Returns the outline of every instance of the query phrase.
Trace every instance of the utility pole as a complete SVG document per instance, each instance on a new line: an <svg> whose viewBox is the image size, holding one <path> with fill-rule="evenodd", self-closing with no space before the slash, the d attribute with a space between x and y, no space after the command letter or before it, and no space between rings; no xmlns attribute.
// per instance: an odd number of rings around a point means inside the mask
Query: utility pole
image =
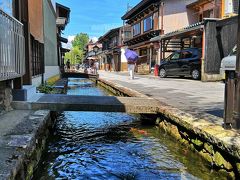
<svg viewBox="0 0 240 180"><path fill-rule="evenodd" d="M239 7L238 12L238 26L237 43L237 56L236 63L235 80L236 81L235 88L234 104L233 121L233 127L239 129L240 127L240 0L238 6Z"/></svg>

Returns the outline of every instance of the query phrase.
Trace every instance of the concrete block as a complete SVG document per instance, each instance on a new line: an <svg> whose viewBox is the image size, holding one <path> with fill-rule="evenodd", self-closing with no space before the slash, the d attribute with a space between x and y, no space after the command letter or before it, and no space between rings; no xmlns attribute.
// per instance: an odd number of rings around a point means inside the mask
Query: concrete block
<svg viewBox="0 0 240 180"><path fill-rule="evenodd" d="M25 87L24 85L22 89L13 89L12 91L13 97L13 101L31 101L33 98L34 100L37 95L36 91L36 87L31 85L26 85Z"/></svg>
<svg viewBox="0 0 240 180"><path fill-rule="evenodd" d="M25 89L13 89L12 92L13 97L13 101L27 101L27 90Z"/></svg>

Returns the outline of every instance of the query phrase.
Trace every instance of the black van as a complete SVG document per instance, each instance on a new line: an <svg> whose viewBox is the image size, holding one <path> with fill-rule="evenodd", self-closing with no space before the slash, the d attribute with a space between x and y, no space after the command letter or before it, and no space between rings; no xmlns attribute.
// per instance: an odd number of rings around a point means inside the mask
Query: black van
<svg viewBox="0 0 240 180"><path fill-rule="evenodd" d="M187 49L176 51L163 60L162 61L159 68L159 76L162 78L169 76L190 76L194 79L200 79L201 75L201 49L197 48L190 48L188 49Z"/></svg>

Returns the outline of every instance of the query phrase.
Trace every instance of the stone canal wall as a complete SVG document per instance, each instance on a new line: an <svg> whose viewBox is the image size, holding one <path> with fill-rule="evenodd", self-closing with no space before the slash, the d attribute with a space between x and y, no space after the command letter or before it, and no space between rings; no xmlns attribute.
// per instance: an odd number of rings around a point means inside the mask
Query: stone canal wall
<svg viewBox="0 0 240 180"><path fill-rule="evenodd" d="M32 114L29 118L29 123L35 124L34 123L30 121L33 119L37 120L38 126L35 126L37 127L31 130L35 133L31 133L33 134L29 136L29 143L27 143L23 152L24 153L19 161L20 162L15 171L11 174L10 179L27 179L25 180L32 179L32 178L34 170L37 166L41 158L44 149L45 149L47 138L49 137L50 131L54 124L54 113L50 114L50 111L44 110L46 111L40 110L42 111L37 111Z"/></svg>
<svg viewBox="0 0 240 180"><path fill-rule="evenodd" d="M0 83L0 114L5 111L6 112L12 110L11 106L12 98L12 90L10 84L11 81L3 81L1 82Z"/></svg>
<svg viewBox="0 0 240 180"><path fill-rule="evenodd" d="M54 123L54 114L47 110L31 111L19 111L15 110L10 113L5 113L0 119L2 124L4 122L4 129L1 129L0 138L0 161L5 163L0 164L0 179L24 179L28 180L32 178L33 172L39 162L44 149L45 149L46 141L50 133L50 129L51 129Z"/></svg>
<svg viewBox="0 0 240 180"><path fill-rule="evenodd" d="M159 102L158 118L156 120L156 125L160 128L164 130L171 135L180 143L184 146L186 146L193 151L197 153L207 161L211 167L219 171L220 172L227 173L230 177L238 179L240 176L240 135L237 131L233 130L225 130L221 125L214 123L214 119L211 119L211 117L197 117L165 104ZM100 78L97 83L110 91L115 94L120 95L134 97L142 97L147 96L135 91L105 80Z"/></svg>

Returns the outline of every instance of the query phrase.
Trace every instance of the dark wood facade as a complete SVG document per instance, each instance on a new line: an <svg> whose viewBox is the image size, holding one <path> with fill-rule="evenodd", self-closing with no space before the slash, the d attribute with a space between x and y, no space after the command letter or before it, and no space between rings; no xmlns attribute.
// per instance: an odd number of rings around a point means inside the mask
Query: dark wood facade
<svg viewBox="0 0 240 180"><path fill-rule="evenodd" d="M125 20L127 24L131 25L133 33L133 37L129 40L124 42L128 47L137 51L140 56L140 59L138 60L139 68L137 69L143 69L145 68L147 72L150 72L151 66L153 66L158 60L159 62L159 55L157 50L154 45L150 40L150 39L160 35L164 33L162 28L164 27L160 26L160 21L164 20L160 18L162 13L161 8L161 1L155 0L143 0L123 16L122 19Z"/></svg>
<svg viewBox="0 0 240 180"><path fill-rule="evenodd" d="M121 26L123 27L116 28L109 31L106 34L99 38L99 42L102 43L102 47L101 60L100 64L103 64L102 69L108 70L119 71L123 71L127 70L127 67L126 62L125 62L121 59L122 51L121 49L124 47L124 43L132 38L132 33L131 26Z"/></svg>
<svg viewBox="0 0 240 180"><path fill-rule="evenodd" d="M70 8L69 8L58 3L56 3L56 7L57 25L57 39L58 57L58 64L60 67L61 71L65 70L64 69L64 61L63 57L66 52L62 47L62 42L67 44L68 40L62 37L62 32L65 28L68 23L69 23L70 19Z"/></svg>
<svg viewBox="0 0 240 180"><path fill-rule="evenodd" d="M218 74L219 72L222 58L223 58L228 55L237 42L237 28L238 30L237 16L229 18L218 21L206 21L205 28L205 56L204 69L205 73L212 74Z"/></svg>

